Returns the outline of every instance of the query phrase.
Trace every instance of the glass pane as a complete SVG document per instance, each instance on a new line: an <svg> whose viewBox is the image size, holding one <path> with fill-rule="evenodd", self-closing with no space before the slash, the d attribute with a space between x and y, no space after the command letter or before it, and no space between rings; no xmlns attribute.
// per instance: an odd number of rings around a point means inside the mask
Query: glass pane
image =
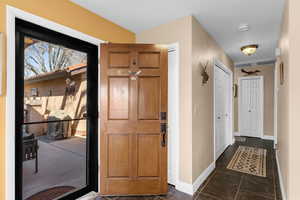
<svg viewBox="0 0 300 200"><path fill-rule="evenodd" d="M25 36L24 85L24 112L23 137L23 199L43 199L43 195L49 197L49 194L55 194L52 199L54 199L64 194L81 188L86 186L86 121L83 117L86 111L86 78L87 54L60 46Z"/></svg>

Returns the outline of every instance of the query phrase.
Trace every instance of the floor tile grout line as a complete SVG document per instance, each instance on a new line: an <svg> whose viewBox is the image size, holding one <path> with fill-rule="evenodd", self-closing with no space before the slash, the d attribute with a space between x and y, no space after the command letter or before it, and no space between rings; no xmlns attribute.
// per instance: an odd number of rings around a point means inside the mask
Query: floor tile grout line
<svg viewBox="0 0 300 200"><path fill-rule="evenodd" d="M213 198L217 200L223 200L213 195L209 194L205 192L201 192L201 193L199 193L198 197L200 194L204 194L202 195ZM197 200L197 199L196 198L196 200Z"/></svg>
<svg viewBox="0 0 300 200"><path fill-rule="evenodd" d="M241 178L237 191L235 195L234 200L237 200L238 194L240 191L241 186L244 176L243 174L241 177Z"/></svg>
<svg viewBox="0 0 300 200"><path fill-rule="evenodd" d="M213 176L217 173L216 169L207 180L206 182L201 189L200 188L199 194L203 192L203 191L211 180Z"/></svg>
<svg viewBox="0 0 300 200"><path fill-rule="evenodd" d="M273 178L273 182L274 192L275 200L277 200L277 195L276 184L276 180L277 182L275 175L275 169L277 168L274 168L274 162L275 164L276 160L274 160L274 153L276 152L273 152L272 155L272 163L273 167L272 165Z"/></svg>

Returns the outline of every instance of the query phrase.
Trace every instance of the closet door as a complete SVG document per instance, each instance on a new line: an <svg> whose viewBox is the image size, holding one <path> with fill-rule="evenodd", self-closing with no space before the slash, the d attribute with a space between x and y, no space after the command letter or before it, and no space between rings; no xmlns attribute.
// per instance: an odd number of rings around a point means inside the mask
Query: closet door
<svg viewBox="0 0 300 200"><path fill-rule="evenodd" d="M262 137L263 133L263 78L259 76L255 76L251 77L245 77L240 79L240 83L239 108L239 131L241 135L252 137Z"/></svg>
<svg viewBox="0 0 300 200"><path fill-rule="evenodd" d="M229 109L228 111L230 97L229 96L228 91L230 76L224 71L218 67L216 67L215 72L215 132L216 158L218 158L223 152L226 148L228 143L227 138L229 124Z"/></svg>

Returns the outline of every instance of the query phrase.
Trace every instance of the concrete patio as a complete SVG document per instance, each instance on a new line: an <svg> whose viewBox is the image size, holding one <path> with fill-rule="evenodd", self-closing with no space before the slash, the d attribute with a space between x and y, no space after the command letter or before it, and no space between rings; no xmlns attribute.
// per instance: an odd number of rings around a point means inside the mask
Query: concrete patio
<svg viewBox="0 0 300 200"><path fill-rule="evenodd" d="M38 173L34 173L35 171L35 160L23 162L23 198L26 199L32 195L44 190L57 186L72 186L76 188L80 188L86 185L86 139L77 137L73 137L68 139L55 141L50 143L47 143L40 140L38 142L39 146L38 155L39 160L38 161L39 170Z"/></svg>

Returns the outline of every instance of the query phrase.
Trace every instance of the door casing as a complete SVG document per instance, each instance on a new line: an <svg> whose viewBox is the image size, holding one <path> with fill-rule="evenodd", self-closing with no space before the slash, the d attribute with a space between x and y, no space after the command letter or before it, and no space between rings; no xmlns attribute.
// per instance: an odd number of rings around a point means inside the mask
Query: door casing
<svg viewBox="0 0 300 200"><path fill-rule="evenodd" d="M250 80L259 79L260 85L261 86L260 93L260 106L259 104L260 110L260 117L259 122L260 120L259 127L259 137L262 138L264 137L264 132L263 134L264 126L264 80L263 76L250 76L246 77L240 77L238 80L239 89L238 94L238 121L239 135L244 136L248 136L243 134L240 128L241 128L242 115L241 108L241 93L240 91L242 90L241 85L241 81L244 80Z"/></svg>

